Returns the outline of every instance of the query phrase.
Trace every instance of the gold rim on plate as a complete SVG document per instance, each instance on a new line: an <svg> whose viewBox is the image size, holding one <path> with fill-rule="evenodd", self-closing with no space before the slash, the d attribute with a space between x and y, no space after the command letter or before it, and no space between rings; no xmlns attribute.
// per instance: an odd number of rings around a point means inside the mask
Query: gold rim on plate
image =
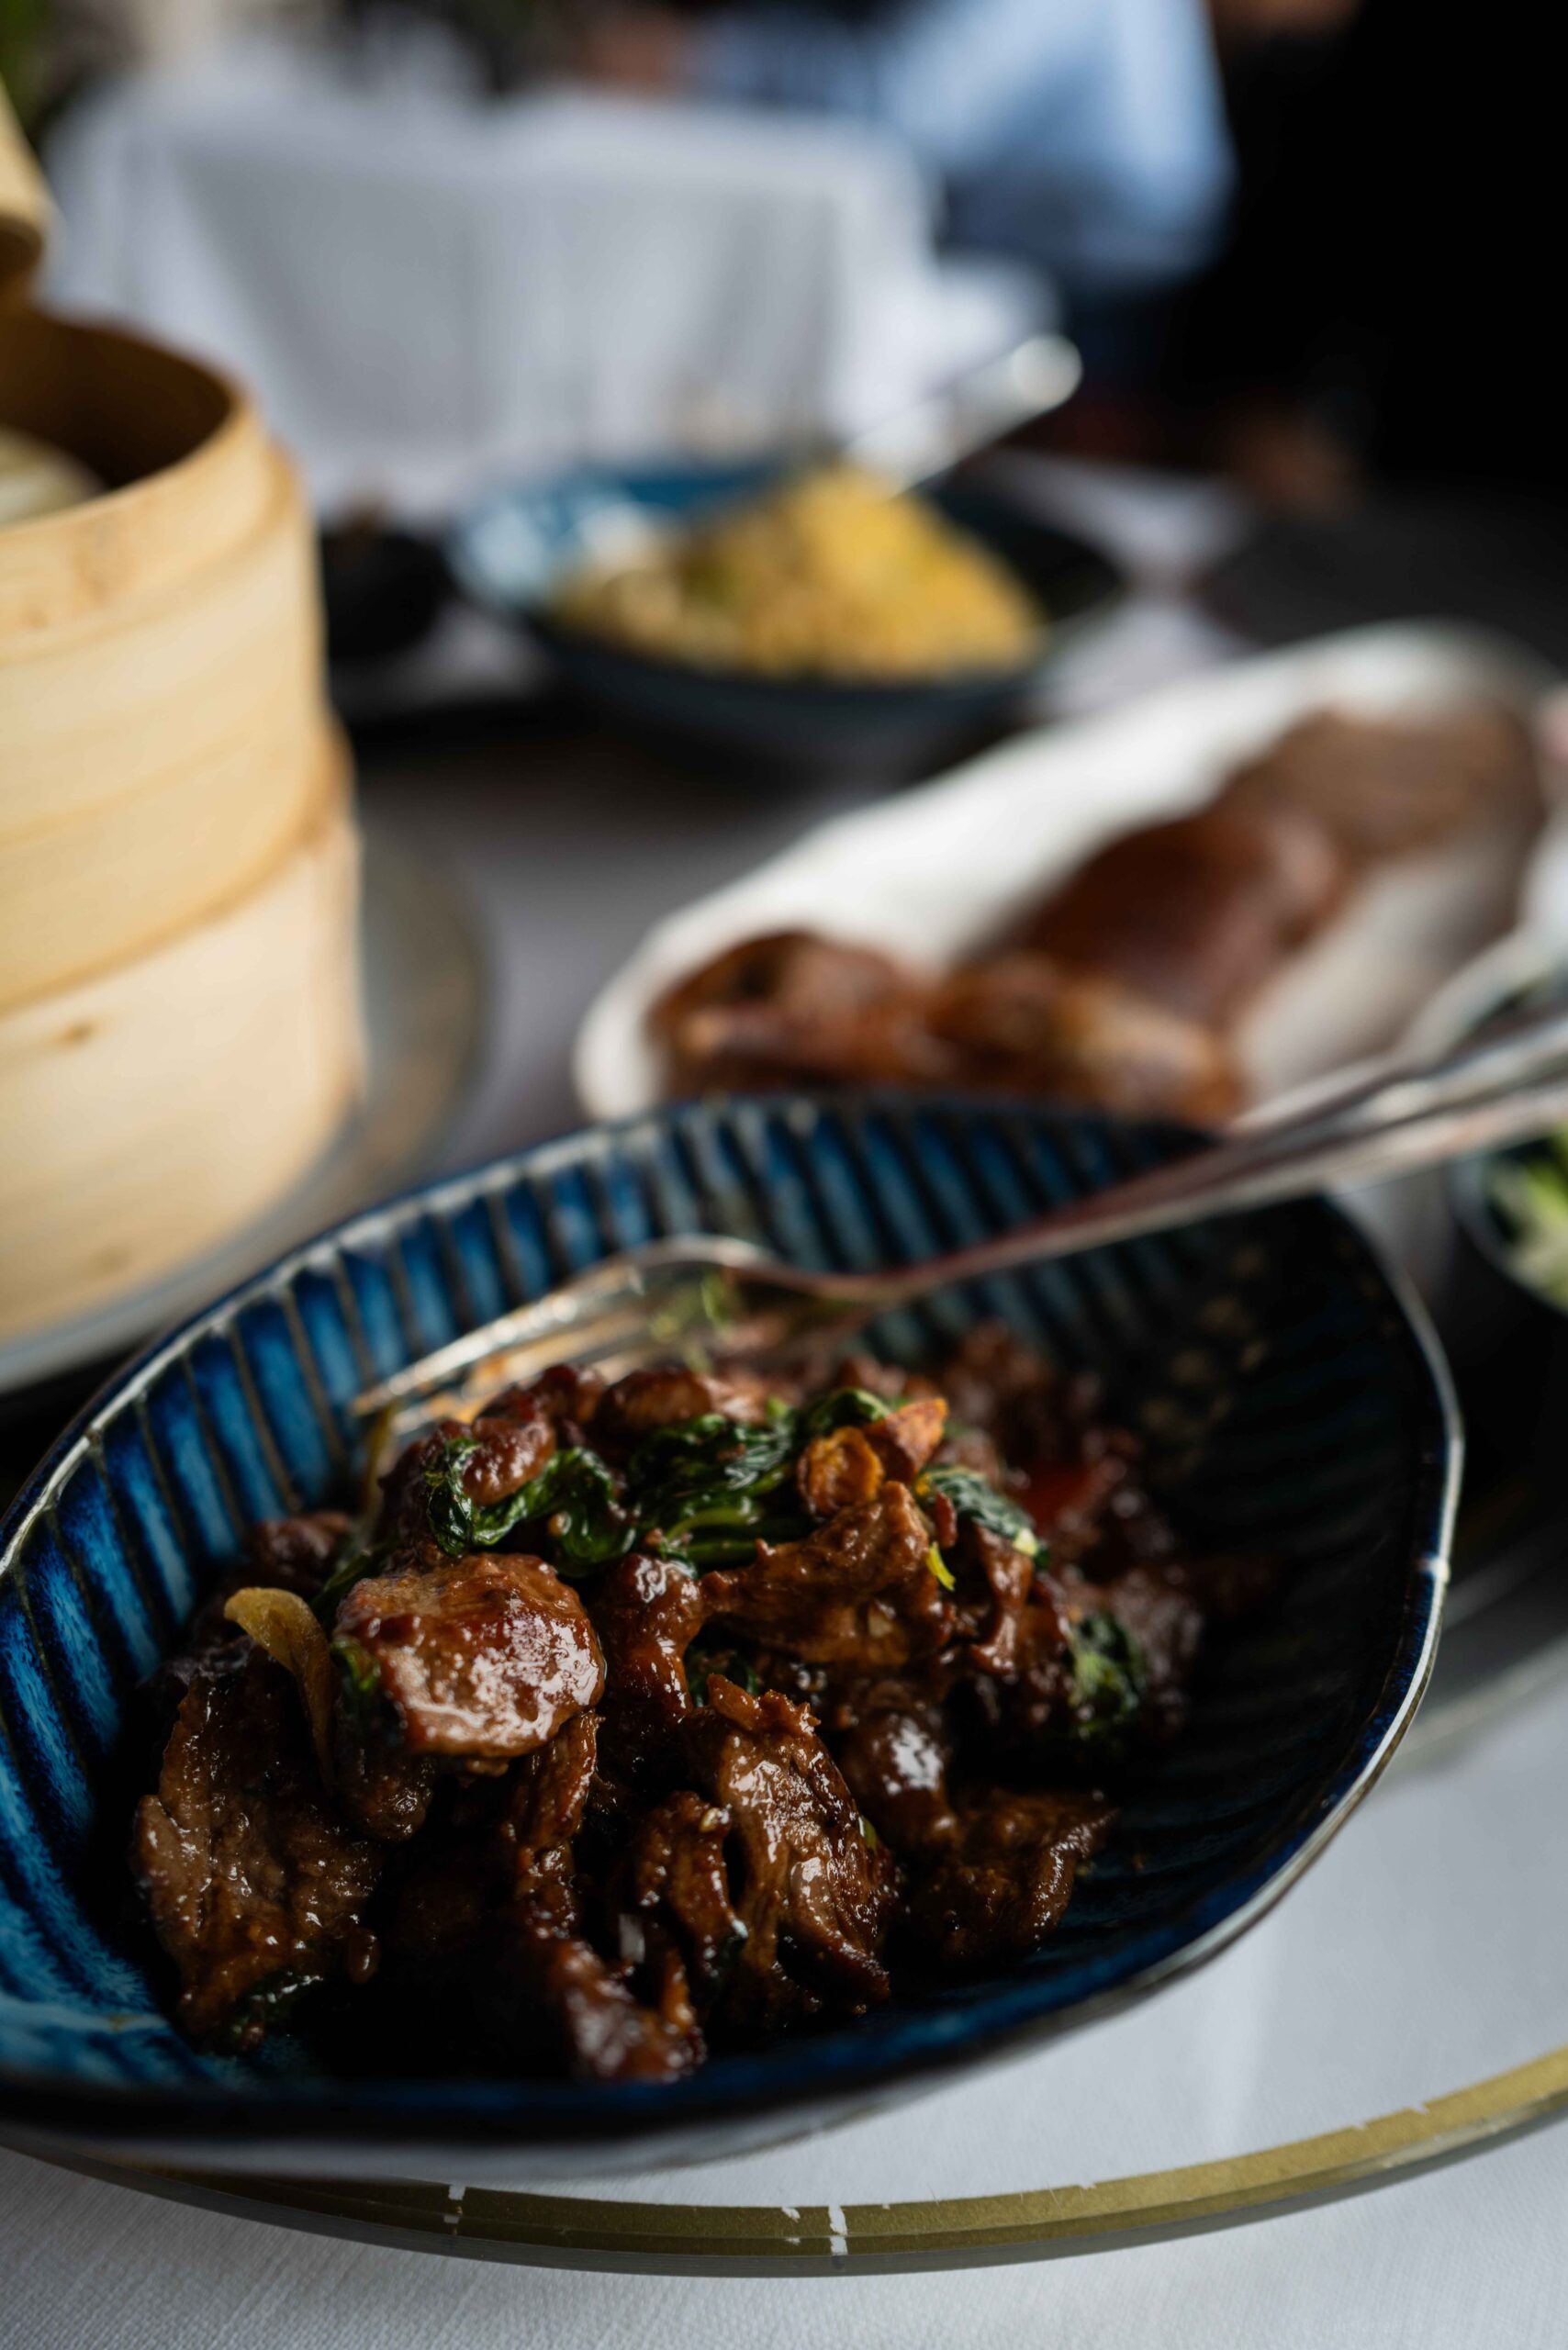
<svg viewBox="0 0 1568 2350"><path fill-rule="evenodd" d="M780 2276L891 2273L1103 2251L1254 2221L1396 2181L1540 2126L1568 2109L1568 2044L1414 2108L1258 2152L1102 2182L963 2198L834 2206L670 2205L435 2185L255 2177L52 2155L47 2157L85 2176L231 2214L409 2248L532 2264L654 2273Z"/></svg>

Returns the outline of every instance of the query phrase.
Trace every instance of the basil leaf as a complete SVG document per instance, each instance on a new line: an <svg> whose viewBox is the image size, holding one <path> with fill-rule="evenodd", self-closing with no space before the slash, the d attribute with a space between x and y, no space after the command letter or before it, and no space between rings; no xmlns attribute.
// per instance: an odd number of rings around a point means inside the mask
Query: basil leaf
<svg viewBox="0 0 1568 2350"><path fill-rule="evenodd" d="M1140 1711L1148 1694L1148 1672L1141 1647L1135 1635L1114 1615L1102 1611L1084 1617L1073 1628L1070 1639L1075 1735L1081 1742L1094 1743L1114 1740L1129 1728Z"/></svg>
<svg viewBox="0 0 1568 2350"><path fill-rule="evenodd" d="M603 1460L586 1448L568 1448L551 1456L534 1478L493 1504L476 1504L463 1484L463 1471L478 1446L476 1438L466 1434L448 1439L426 1468L427 1513L432 1535L446 1555L456 1559L498 1544L520 1527L548 1520L549 1553L556 1566L598 1567L622 1556L630 1545L632 1528L617 1501L614 1479Z"/></svg>
<svg viewBox="0 0 1568 2350"><path fill-rule="evenodd" d="M930 1468L916 1481L916 1494L935 1492L946 1496L960 1522L968 1518L1002 1537L1028 1557L1038 1557L1043 1546L1031 1520L1022 1506L973 1470L955 1465Z"/></svg>
<svg viewBox="0 0 1568 2350"><path fill-rule="evenodd" d="M887 1416L891 1407L882 1398L865 1389L847 1387L823 1392L804 1407L801 1415L798 1442L801 1449L809 1441L847 1427L870 1425Z"/></svg>

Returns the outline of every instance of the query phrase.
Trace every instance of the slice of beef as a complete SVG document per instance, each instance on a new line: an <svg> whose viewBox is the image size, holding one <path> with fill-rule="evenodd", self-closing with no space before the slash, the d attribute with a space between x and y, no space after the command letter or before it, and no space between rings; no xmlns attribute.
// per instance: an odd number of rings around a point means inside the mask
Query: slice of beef
<svg viewBox="0 0 1568 2350"><path fill-rule="evenodd" d="M745 1423L761 1418L767 1393L762 1381L744 1373L728 1378L702 1374L675 1365L633 1371L610 1386L599 1400L591 1420L591 1442L617 1456L625 1454L652 1431L715 1413Z"/></svg>
<svg viewBox="0 0 1568 2350"><path fill-rule="evenodd" d="M909 1483L938 1449L947 1410L941 1398L921 1398L900 1406L879 1420L864 1427L847 1427L814 1438L803 1449L796 1466L796 1486L809 1515L820 1520L871 1501L888 1482Z"/></svg>
<svg viewBox="0 0 1568 2350"><path fill-rule="evenodd" d="M397 1956L422 1961L451 1958L494 1927L521 1890L544 1874L571 1875L570 1846L580 1826L594 1776L599 1718L589 1712L576 1715L554 1739L514 1765L499 1782L482 1782L447 1800L437 1829L420 1842L402 1873L390 1942Z"/></svg>
<svg viewBox="0 0 1568 2350"><path fill-rule="evenodd" d="M651 1924L664 1929L677 1942L699 1998L710 2001L722 1991L747 1933L731 1896L725 1847L734 1824L730 1810L687 1788L647 1811L637 1829L615 1883L613 1901L628 1955L642 1957L645 1930Z"/></svg>
<svg viewBox="0 0 1568 2350"><path fill-rule="evenodd" d="M729 2028L762 2036L823 2013L854 2014L887 1997L888 1975L879 1957L890 1919L894 1874L888 1854L868 1844L854 1798L818 1736L812 1716L775 1691L753 1696L716 1673L708 1682L708 1703L689 1718L684 1735L690 1773L699 1790L733 1820L729 1871L733 1900L746 1934L718 2009Z"/></svg>
<svg viewBox="0 0 1568 2350"><path fill-rule="evenodd" d="M777 1084L807 1080L940 1080L951 1073L951 1058L927 1030L923 1016L928 988L920 976L871 950L801 931L754 938L725 951L673 989L654 1009L649 1025L666 1046L676 1084Z"/></svg>
<svg viewBox="0 0 1568 2350"><path fill-rule="evenodd" d="M231 2026L244 2046L261 2038L263 2024L245 2011L254 1996L342 1973L379 1873L377 1848L343 1827L324 1792L294 1681L247 1639L199 1667L178 1710L155 1793L141 1799L134 1824L132 1859L159 1941L178 1969L180 2021L196 2038Z"/></svg>
<svg viewBox="0 0 1568 2350"><path fill-rule="evenodd" d="M1078 1863L1099 1847L1114 1824L1114 1811L1096 1794L1025 1793L986 1787L956 1796L949 1790L950 1738L938 1707L905 1706L865 1716L840 1746L840 1759L847 1783L879 1834L905 1864L907 1890L900 1919L908 1939L922 1956L947 1972L1013 1964L1036 1948L1067 1908Z"/></svg>
<svg viewBox="0 0 1568 2350"><path fill-rule="evenodd" d="M1069 1634L1053 1589L1037 1572L1036 1561L993 1530L971 1522L965 1528L959 1550L958 1613L969 1636L965 1653L969 1667L994 1681L1011 1683L1061 1654Z"/></svg>
<svg viewBox="0 0 1568 2350"><path fill-rule="evenodd" d="M590 1598L591 1614L606 1662L606 1683L602 1705L604 1758L608 1768L634 1784L667 1784L677 1755L676 1732L693 1707L685 1666L688 1650L707 1619L708 1608L697 1581L678 1563L633 1553L600 1578Z"/></svg>
<svg viewBox="0 0 1568 2350"><path fill-rule="evenodd" d="M904 1914L913 1938L924 1955L945 1971L960 1972L1014 1964L1036 1950L1067 1909L1079 1863L1102 1846L1114 1822L1114 1809L1095 1795L980 1790L958 1806L958 1826L941 1859L913 1875Z"/></svg>
<svg viewBox="0 0 1568 2350"><path fill-rule="evenodd" d="M888 1482L865 1504L840 1512L802 1539L774 1546L759 1543L755 1562L742 1569L711 1571L699 1584L708 1614L768 1646L785 1650L810 1662L850 1664L861 1671L892 1669L940 1649L952 1629L952 1606L931 1565L933 1533L907 1486Z"/></svg>
<svg viewBox="0 0 1568 2350"><path fill-rule="evenodd" d="M912 1695L906 1703L865 1711L837 1745L837 1761L855 1799L883 1841L901 1857L946 1849L957 1834L958 1819L948 1796L946 1780L951 1741L938 1704L923 1704Z"/></svg>
<svg viewBox="0 0 1568 2350"><path fill-rule="evenodd" d="M557 1448L556 1422L527 1390L508 1392L471 1423L444 1418L402 1452L383 1482L384 1499L377 1529L379 1539L424 1555L441 1556L432 1544L428 1508L427 1472L455 1440L470 1447L458 1476L463 1492L481 1507L505 1499L535 1478Z"/></svg>
<svg viewBox="0 0 1568 2350"><path fill-rule="evenodd" d="M1039 951L1015 949L952 974L934 997L930 1020L957 1062L956 1075L965 1083L1092 1103L1129 1115L1168 1115L1208 1125L1231 1114L1246 1096L1242 1070L1226 1036L1212 1024L1137 988L1113 972L1075 968Z"/></svg>
<svg viewBox="0 0 1568 2350"><path fill-rule="evenodd" d="M581 1933L575 1895L560 1876L541 1873L515 1901L499 1928L492 1979L510 2017L512 2036L525 2044L543 2031L577 2079L627 2080L670 2078L693 2070L707 2053L679 1956L668 1944L652 1951L637 1971L644 1979L635 1984L632 1967L608 1961Z"/></svg>
<svg viewBox="0 0 1568 2350"><path fill-rule="evenodd" d="M1350 883L1350 865L1323 822L1303 808L1235 799L1125 834L1099 852L1049 895L1028 923L1025 945L1071 969L1116 983L1155 1006L1219 1031L1231 1022L1289 957L1338 912Z"/></svg>
<svg viewBox="0 0 1568 2350"><path fill-rule="evenodd" d="M370 1678L395 1712L404 1747L414 1755L502 1761L524 1754L550 1740L574 1714L595 1703L603 1685L604 1667L597 1638L579 1596L539 1558L489 1552L436 1566L401 1565L353 1585L339 1607L334 1636L340 1653L347 1651L358 1677Z"/></svg>

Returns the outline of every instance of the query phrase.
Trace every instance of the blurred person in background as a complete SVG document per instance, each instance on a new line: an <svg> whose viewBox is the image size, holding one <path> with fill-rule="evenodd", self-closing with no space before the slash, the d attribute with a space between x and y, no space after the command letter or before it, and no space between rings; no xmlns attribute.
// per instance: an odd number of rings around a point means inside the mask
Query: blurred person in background
<svg viewBox="0 0 1568 2350"><path fill-rule="evenodd" d="M794 5L697 9L618 6L588 19L575 47L576 63L590 78L622 86L834 114L871 123L898 136L944 192L948 242L1033 263L1060 289L1071 325L1102 373L1137 372L1162 296L1208 260L1220 238L1232 169L1214 50L1199 0L819 0Z"/></svg>
<svg viewBox="0 0 1568 2350"><path fill-rule="evenodd" d="M627 2L588 15L572 51L579 72L607 84L826 112L875 123L900 137L945 192L949 242L1033 262L1058 286L1093 381L1103 389L1148 382L1164 348L1170 295L1213 260L1221 244L1235 171L1222 85L1222 59L1263 39L1331 32L1354 10L1356 0L808 0L711 8Z"/></svg>
<svg viewBox="0 0 1568 2350"><path fill-rule="evenodd" d="M1171 386L1209 426L1208 448L1280 504L1325 508L1359 476L1422 490L1562 494L1564 462L1559 369L1548 352L1554 310L1561 81L1547 54L1556 14L1507 0L1484 16L1409 0L1365 0L1333 42L1271 45L1234 58L1229 94L1240 189L1226 252L1185 304Z"/></svg>

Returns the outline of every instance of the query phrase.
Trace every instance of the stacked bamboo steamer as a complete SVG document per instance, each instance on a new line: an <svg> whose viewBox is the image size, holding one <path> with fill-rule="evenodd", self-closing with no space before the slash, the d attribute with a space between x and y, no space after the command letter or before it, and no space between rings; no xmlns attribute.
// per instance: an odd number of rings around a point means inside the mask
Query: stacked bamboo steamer
<svg viewBox="0 0 1568 2350"><path fill-rule="evenodd" d="M358 856L346 757L324 705L312 533L296 479L240 390L205 368L135 338L23 308L18 296L40 252L47 203L0 92L0 426L64 449L106 485L102 495L0 530L0 1343L92 1312L223 1242L286 1192L327 1146L353 1105L363 1069L357 975Z"/></svg>

